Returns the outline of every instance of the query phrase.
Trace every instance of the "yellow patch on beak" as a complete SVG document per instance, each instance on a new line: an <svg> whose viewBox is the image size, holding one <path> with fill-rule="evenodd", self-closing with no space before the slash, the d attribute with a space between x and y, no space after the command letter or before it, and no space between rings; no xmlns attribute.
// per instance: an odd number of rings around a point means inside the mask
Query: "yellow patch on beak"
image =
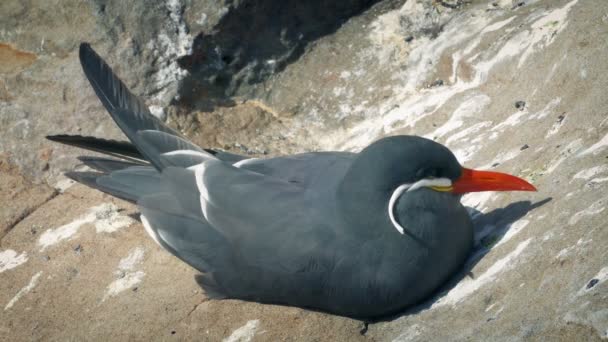
<svg viewBox="0 0 608 342"><path fill-rule="evenodd" d="M432 186L428 187L436 191L443 192L450 192L454 189L453 188L452 186Z"/></svg>

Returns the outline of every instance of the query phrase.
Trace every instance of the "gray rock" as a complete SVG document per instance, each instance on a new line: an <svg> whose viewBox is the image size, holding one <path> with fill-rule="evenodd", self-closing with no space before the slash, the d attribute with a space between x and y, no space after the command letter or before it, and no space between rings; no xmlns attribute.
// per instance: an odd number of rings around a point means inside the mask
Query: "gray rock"
<svg viewBox="0 0 608 342"><path fill-rule="evenodd" d="M531 0L515 8L511 0L462 2L454 9L435 1L348 1L314 18L315 3L287 9L277 1L204 1L64 2L60 9L48 1L5 1L0 4L0 150L6 161L0 164L0 198L11 205L4 211L0 255L0 301L5 319L0 320L0 340L60 339L153 339L218 340L229 337L250 340L349 340L412 341L457 340L597 340L608 337L608 267L605 248L608 171L608 118L606 44L608 3L601 0ZM462 273L426 302L384 322L372 323L363 337L361 322L300 309L233 301L210 301L194 285L194 271L157 247L128 215L137 213L133 206L60 178L59 173L73 167L78 151L45 142L44 135L63 132L121 138L82 75L75 52L79 41L90 41L130 87L167 116L167 120L202 145L261 155L332 149L358 150L376 138L394 134L415 134L431 137L453 149L464 166L490 168L523 176L538 187L539 193L478 194L464 196L476 224L476 247ZM117 229L111 232L96 229L100 221ZM522 110L512 107L519 98L527 101ZM445 81L442 86L426 87L437 79ZM285 9L273 22L272 10ZM77 245L87 246L82 254L73 252ZM309 35L299 41L298 28ZM103 202L103 216L94 215Z"/></svg>

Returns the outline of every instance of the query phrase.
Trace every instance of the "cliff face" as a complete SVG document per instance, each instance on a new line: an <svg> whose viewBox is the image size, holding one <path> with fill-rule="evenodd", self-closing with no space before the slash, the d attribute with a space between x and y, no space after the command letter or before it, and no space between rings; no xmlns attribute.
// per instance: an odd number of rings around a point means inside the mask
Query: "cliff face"
<svg viewBox="0 0 608 342"><path fill-rule="evenodd" d="M608 174L608 61L608 3L602 0L456 1L348 1L331 4L320 1L133 1L127 5L117 1L7 1L0 3L0 233L0 311L0 334L3 340L80 339L309 340L564 340L588 340L608 338L608 263L606 217ZM79 151L44 141L44 135L66 133L123 139L86 82L77 60L77 45L89 40L134 92L143 96L156 114L200 144L258 156L317 150L357 150L381 136L412 133L435 139L451 148L465 166L504 171L531 180L540 192L467 195L462 200L470 208L476 225L476 248L464 270L433 298L391 320L370 325L363 336L360 322L299 309L234 301L208 301L192 279L196 272L159 248L144 233L132 205L67 181L59 174L74 167Z"/></svg>

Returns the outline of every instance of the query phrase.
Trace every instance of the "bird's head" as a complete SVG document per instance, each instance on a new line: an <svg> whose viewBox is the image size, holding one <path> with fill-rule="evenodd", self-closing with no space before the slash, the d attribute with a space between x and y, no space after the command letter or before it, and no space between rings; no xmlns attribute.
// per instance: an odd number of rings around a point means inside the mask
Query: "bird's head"
<svg viewBox="0 0 608 342"><path fill-rule="evenodd" d="M389 217L396 229L403 233L403 229L395 213L399 211L395 207L400 198L406 194L414 196L425 189L444 194L461 195L466 193L484 191L536 191L534 186L522 179L505 173L469 169L460 165L453 153L447 147L428 139L415 136L394 136L381 139L371 144L361 152L346 176L347 183L364 191L390 194L388 208Z"/></svg>

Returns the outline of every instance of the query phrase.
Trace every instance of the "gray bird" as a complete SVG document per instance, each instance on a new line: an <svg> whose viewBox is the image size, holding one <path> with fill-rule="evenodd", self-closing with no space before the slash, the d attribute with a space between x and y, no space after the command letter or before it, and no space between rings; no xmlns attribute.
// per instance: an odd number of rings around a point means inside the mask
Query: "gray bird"
<svg viewBox="0 0 608 342"><path fill-rule="evenodd" d="M472 248L473 226L470 218L460 201L461 194L474 191L535 191L534 187L522 179L505 174L463 168L449 149L431 140L414 136L396 136L380 139L359 152L319 152L264 159L249 159L243 156L196 146L152 115L142 100L133 95L89 45L82 43L79 55L84 72L104 106L131 143L82 136L54 135L48 139L121 158L79 157L96 172L70 172L66 175L84 184L137 204L141 212L141 220L147 232L162 247L202 273L195 278L210 298L229 298L302 307L360 319L371 319L396 313L425 299L460 268Z"/></svg>

